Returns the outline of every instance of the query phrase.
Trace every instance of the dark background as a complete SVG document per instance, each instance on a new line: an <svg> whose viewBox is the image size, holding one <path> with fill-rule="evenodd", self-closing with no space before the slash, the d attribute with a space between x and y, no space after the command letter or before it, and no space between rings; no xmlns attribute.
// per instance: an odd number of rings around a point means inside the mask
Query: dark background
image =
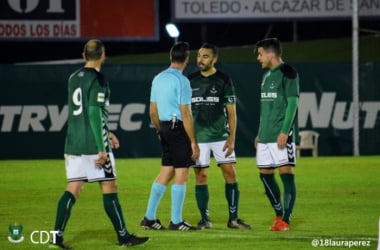
<svg viewBox="0 0 380 250"><path fill-rule="evenodd" d="M198 23L176 23L181 33L179 40L188 41L193 49L197 49L203 42L207 41L215 44L221 47L230 46L253 45L256 41L266 37L277 37L284 42L346 37L350 37L352 32L351 21L349 18L344 20L311 20L292 22L294 21L260 22L238 22L222 23L218 22ZM83 40L65 42L53 41L40 42L34 41L4 41L0 42L0 63L9 63L54 60L73 59L80 58L84 42ZM168 36L165 30L165 24L171 21L171 1L165 0L159 0L159 41L152 42L144 41L128 41L112 42L105 41L108 56L124 54L137 54L168 51L174 40ZM360 19L360 35L374 34L369 30L374 30L380 32L380 19ZM296 33L294 28L296 23Z"/></svg>

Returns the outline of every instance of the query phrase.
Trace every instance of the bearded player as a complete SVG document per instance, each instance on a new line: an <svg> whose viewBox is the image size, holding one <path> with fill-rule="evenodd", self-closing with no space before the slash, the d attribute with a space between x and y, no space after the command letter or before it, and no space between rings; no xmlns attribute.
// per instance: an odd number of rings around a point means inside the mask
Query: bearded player
<svg viewBox="0 0 380 250"><path fill-rule="evenodd" d="M236 129L237 124L234 86L230 77L215 68L215 64L218 58L218 49L214 44L204 43L198 51L197 62L199 70L193 73L188 76L192 89L192 111L194 119L195 129L196 135L200 150L200 156L194 168L196 178L195 195L201 218L198 224L198 229L212 228L212 224L209 214L208 170L210 165L210 157L212 152L223 175L225 182L225 186L224 190L228 206L228 218L227 227L235 229L251 229L250 225L244 223L238 216L239 200L240 196L235 167L236 157L234 153Z"/></svg>

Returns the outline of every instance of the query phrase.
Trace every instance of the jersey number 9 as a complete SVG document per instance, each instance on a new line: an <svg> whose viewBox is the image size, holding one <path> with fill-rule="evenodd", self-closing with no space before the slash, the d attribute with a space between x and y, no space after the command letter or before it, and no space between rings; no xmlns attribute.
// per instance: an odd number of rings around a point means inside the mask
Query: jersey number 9
<svg viewBox="0 0 380 250"><path fill-rule="evenodd" d="M77 88L73 93L72 98L73 104L78 107L73 112L74 117L75 116L77 116L81 114L83 110L82 103L82 92L81 88Z"/></svg>

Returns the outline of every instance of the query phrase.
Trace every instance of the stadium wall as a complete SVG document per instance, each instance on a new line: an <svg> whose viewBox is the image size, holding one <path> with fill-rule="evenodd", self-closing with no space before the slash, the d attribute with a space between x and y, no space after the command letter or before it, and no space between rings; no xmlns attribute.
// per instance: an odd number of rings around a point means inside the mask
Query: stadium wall
<svg viewBox="0 0 380 250"><path fill-rule="evenodd" d="M0 159L62 158L67 116L67 95L66 84L69 74L82 65L72 64L70 65L0 65L0 75L2 79L0 97ZM300 73L301 85L299 116L300 130L312 129L320 132L319 155L352 155L353 131L352 88L351 63L293 63ZM105 65L102 71L110 81L111 89L110 127L119 137L122 147L114 153L119 157L155 157L160 155L160 147L150 122L148 113L151 79L168 65L164 64L114 65ZM219 69L229 74L233 80L237 95L238 128L236 146L236 154L242 156L254 156L255 152L252 143L258 129L260 84L263 71L258 64L242 63L244 64L218 64ZM360 65L360 154L365 155L380 155L380 150L378 144L380 140L380 83L380 62L370 62ZM195 65L189 65L185 74L195 70Z"/></svg>

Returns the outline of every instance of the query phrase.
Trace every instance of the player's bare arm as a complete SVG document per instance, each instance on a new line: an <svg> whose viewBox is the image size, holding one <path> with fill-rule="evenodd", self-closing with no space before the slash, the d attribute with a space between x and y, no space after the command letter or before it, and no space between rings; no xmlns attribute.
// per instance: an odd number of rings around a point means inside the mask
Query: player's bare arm
<svg viewBox="0 0 380 250"><path fill-rule="evenodd" d="M190 105L180 105L180 110L183 120L183 124L186 132L191 142L192 151L192 155L191 157L194 161L198 159L199 157L200 152L198 144L195 136L193 118L191 112Z"/></svg>
<svg viewBox="0 0 380 250"><path fill-rule="evenodd" d="M157 134L160 130L160 124L158 114L157 104L153 102L150 102L150 109L149 113L151 121L155 128L157 132Z"/></svg>
<svg viewBox="0 0 380 250"><path fill-rule="evenodd" d="M257 135L254 139L253 144L255 149L256 147L257 149L258 141L258 137Z"/></svg>
<svg viewBox="0 0 380 250"><path fill-rule="evenodd" d="M229 129L229 135L223 148L223 151L226 151L225 156L226 158L234 152L235 143L236 129L237 125L236 110L236 105L234 104L228 104L230 105L226 105L227 114Z"/></svg>
<svg viewBox="0 0 380 250"><path fill-rule="evenodd" d="M112 148L117 149L120 147L120 144L118 139L114 133L110 132L109 133L109 140L110 138Z"/></svg>

